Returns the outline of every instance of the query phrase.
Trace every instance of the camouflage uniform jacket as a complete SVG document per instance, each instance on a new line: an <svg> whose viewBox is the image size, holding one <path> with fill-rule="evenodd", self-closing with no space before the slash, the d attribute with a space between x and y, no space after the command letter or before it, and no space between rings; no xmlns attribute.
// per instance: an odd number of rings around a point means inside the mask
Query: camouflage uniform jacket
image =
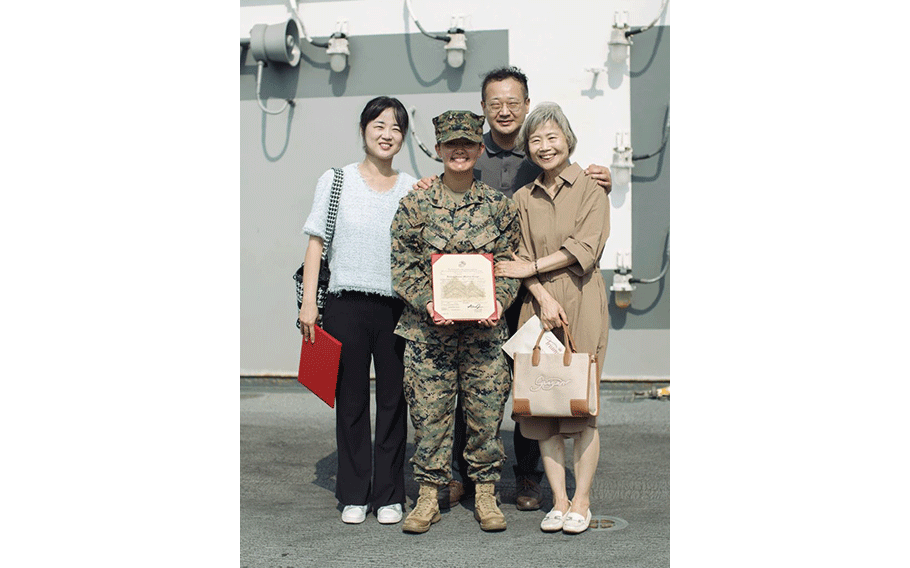
<svg viewBox="0 0 910 568"><path fill-rule="evenodd" d="M451 326L442 327L434 325L425 305L432 300L431 275L431 253L492 253L495 261L512 260L511 252L517 250L520 237L520 227L514 202L500 192L476 180L459 205L443 189L441 179L436 179L427 190L412 190L401 200L391 228L392 238L391 267L393 288L405 301L407 305L395 331L397 335L413 341L456 345L459 334L468 327L486 330L474 322L457 322ZM512 303L520 285L520 279L495 277L496 297L505 309Z"/></svg>

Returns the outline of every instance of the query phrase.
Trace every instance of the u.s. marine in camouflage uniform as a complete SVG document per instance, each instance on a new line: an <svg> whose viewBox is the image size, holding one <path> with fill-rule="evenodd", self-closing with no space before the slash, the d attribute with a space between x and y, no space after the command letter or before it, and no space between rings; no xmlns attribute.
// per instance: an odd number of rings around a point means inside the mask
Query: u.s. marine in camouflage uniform
<svg viewBox="0 0 910 568"><path fill-rule="evenodd" d="M434 488L445 485L452 479L451 464L452 438L456 396L460 390L464 399L468 438L465 456L469 464L469 476L478 485L477 517L485 530L503 530L506 522L497 507L492 492L505 458L499 429L511 384L510 372L501 347L509 333L501 312L511 304L521 283L518 279L496 277L495 286L499 313L492 319L479 322L447 322L432 315L431 255L435 253L492 253L494 261L511 260L521 235L515 204L500 192L473 178L473 166L482 148L482 117L466 111L450 111L435 119L438 152L443 158L445 173L426 190L413 190L401 200L392 224L391 270L394 290L408 303L395 331L408 340L404 356L406 397L415 434L414 477L421 485L421 496L403 528L408 532L424 532L439 517ZM417 524L423 494L431 494L435 511L424 511L426 519ZM487 515L480 502L483 493L488 491L495 513Z"/></svg>

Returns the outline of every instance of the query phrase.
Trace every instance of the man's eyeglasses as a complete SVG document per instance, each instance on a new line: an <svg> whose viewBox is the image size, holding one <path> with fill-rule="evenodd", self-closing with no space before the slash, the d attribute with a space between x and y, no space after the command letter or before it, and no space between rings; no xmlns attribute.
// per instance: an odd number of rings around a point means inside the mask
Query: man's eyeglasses
<svg viewBox="0 0 910 568"><path fill-rule="evenodd" d="M511 100L505 103L505 105L510 112L514 113L518 111L521 107L523 103L521 101ZM503 103L498 100L492 100L486 103L487 108L488 108L494 112L500 112L503 107Z"/></svg>

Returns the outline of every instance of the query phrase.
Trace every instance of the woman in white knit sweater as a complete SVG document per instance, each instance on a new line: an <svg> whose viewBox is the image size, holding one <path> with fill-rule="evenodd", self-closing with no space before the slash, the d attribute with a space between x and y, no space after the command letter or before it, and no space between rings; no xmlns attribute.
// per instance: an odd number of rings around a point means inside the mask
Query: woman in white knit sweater
<svg viewBox="0 0 910 568"><path fill-rule="evenodd" d="M399 201L417 181L412 175L392 169L393 157L400 151L408 128L408 113L398 99L381 96L369 101L360 115L360 132L365 153L362 161L345 166L335 228L328 256L331 274L321 327L343 344L336 394L336 432L338 463L335 494L342 508L343 523L363 523L371 506L381 524L399 523L405 498L403 473L405 453L407 408L403 394L403 362L404 341L393 332L404 305L392 289L390 265L391 243L390 228ZM313 205L302 231L309 235L303 275L303 301L299 316L304 341L314 341L314 327L319 314L316 305L317 272L323 248L333 171L329 169L318 180ZM370 396L370 357L376 366L376 407L375 442L371 445Z"/></svg>

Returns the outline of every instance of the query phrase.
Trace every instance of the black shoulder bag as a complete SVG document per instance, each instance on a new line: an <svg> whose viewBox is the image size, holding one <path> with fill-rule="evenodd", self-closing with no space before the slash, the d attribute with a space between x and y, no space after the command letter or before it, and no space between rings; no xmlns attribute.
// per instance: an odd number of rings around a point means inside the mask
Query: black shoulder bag
<svg viewBox="0 0 910 568"><path fill-rule="evenodd" d="M327 258L334 232L339 200L343 182L343 171L339 168L333 168L334 174L327 216L326 231L320 263L317 288L316 303L319 313L317 317L317 323L321 323L323 309L330 277L330 273ZM296 283L296 291L298 312L302 306L303 294L303 276L304 264L303 261L293 276ZM296 324L300 328L299 315Z"/></svg>

